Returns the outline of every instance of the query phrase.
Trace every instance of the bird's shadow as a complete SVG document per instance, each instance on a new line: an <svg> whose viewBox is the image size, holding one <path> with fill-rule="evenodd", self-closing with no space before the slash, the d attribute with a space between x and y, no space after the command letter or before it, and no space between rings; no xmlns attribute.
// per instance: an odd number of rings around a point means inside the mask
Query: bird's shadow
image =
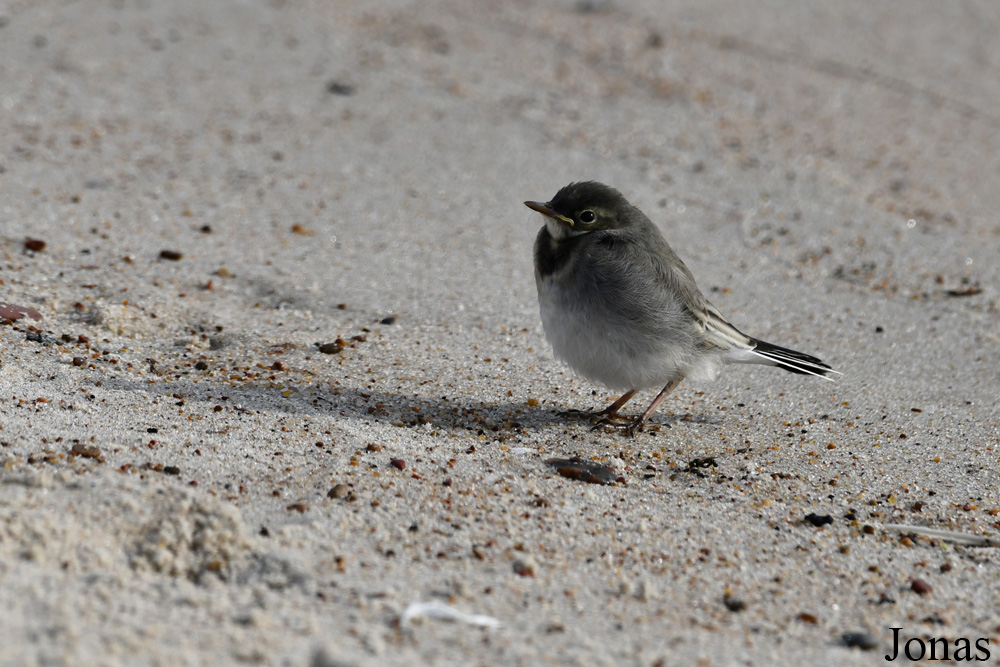
<svg viewBox="0 0 1000 667"><path fill-rule="evenodd" d="M334 416L354 423L377 422L399 427L423 427L482 435L542 430L547 428L579 426L584 431L589 428L586 421L562 415L566 408L558 406L531 405L528 401L482 400L474 401L460 395L439 397L387 392L372 388L362 388L321 383L298 385L290 392L267 383L248 382L236 385L200 381L196 382L181 378L154 383L142 382L123 377L103 379L102 386L107 389L156 394L173 400L178 407L187 406L188 414L197 409L194 403L203 402L207 413L230 411L241 412L272 412L320 417ZM649 425L671 426L676 423L718 424L718 418L686 413L677 415L655 414ZM151 421L142 427L156 425Z"/></svg>

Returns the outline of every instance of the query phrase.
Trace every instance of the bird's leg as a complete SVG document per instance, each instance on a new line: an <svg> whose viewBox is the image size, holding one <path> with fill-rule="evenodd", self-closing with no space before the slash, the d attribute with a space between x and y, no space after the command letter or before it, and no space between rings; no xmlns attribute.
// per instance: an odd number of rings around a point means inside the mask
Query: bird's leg
<svg viewBox="0 0 1000 667"><path fill-rule="evenodd" d="M650 404L645 411L630 424L602 424L609 427L621 430L630 437L634 437L635 433L641 430L643 425L647 422L670 392L679 385L683 378L679 378L668 383L657 395Z"/></svg>
<svg viewBox="0 0 1000 667"><path fill-rule="evenodd" d="M608 424L624 418L618 415L618 411L638 392L635 388L625 393L609 406L603 410L591 412L587 411L571 410L561 413L564 416L575 417L585 419L597 424Z"/></svg>

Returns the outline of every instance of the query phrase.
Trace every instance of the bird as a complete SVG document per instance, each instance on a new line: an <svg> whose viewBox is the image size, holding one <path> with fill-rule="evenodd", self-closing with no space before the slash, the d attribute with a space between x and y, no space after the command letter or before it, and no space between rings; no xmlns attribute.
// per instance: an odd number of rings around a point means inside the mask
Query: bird
<svg viewBox="0 0 1000 667"><path fill-rule="evenodd" d="M624 393L608 407L597 412L569 411L564 414L585 416L598 428L607 427L633 436L640 431L667 396L686 377L698 382L714 380L725 363L766 364L796 373L829 379L838 372L817 357L756 339L740 331L702 294L691 271L671 248L656 225L616 189L594 180L565 185L549 202L527 201L523 204L545 217L534 244L534 271L543 330L556 356L585 378ZM631 419L618 413L640 390L663 387L641 415Z"/></svg>

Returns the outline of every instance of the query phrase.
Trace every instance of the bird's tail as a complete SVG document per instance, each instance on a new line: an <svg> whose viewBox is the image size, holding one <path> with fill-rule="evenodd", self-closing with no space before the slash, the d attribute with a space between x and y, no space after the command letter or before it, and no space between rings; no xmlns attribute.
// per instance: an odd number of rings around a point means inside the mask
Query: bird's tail
<svg viewBox="0 0 1000 667"><path fill-rule="evenodd" d="M821 377L828 380L833 379L825 376L831 373L840 374L818 358L807 354L758 340L752 339L753 349L747 351L751 358L745 358L745 362L770 364L794 373L811 375Z"/></svg>

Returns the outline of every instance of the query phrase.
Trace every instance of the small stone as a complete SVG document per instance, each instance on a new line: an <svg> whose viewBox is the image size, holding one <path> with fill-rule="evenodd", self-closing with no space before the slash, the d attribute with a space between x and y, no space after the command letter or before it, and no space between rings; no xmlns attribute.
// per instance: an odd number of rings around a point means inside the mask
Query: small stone
<svg viewBox="0 0 1000 667"><path fill-rule="evenodd" d="M829 515L818 515L814 513L810 513L804 517L804 521L816 527L821 527L833 523L833 518Z"/></svg>
<svg viewBox="0 0 1000 667"><path fill-rule="evenodd" d="M382 324L387 325L391 325L395 323L396 321L396 317L394 316L388 316L383 318L380 322Z"/></svg>
<svg viewBox="0 0 1000 667"><path fill-rule="evenodd" d="M73 366L80 367L86 365L86 360L82 357L73 357L72 362Z"/></svg>
<svg viewBox="0 0 1000 667"><path fill-rule="evenodd" d="M863 632L850 632L842 634L841 639L844 646L851 648L858 648L864 651L872 651L877 649L879 645L879 641L877 637L869 633Z"/></svg>
<svg viewBox="0 0 1000 667"><path fill-rule="evenodd" d="M390 465L400 470L404 470L406 468L406 464L405 460L399 458L390 460Z"/></svg>
<svg viewBox="0 0 1000 667"><path fill-rule="evenodd" d="M343 82L335 81L330 81L327 85L327 91L332 94L340 96L352 96L355 92L354 86Z"/></svg>
<svg viewBox="0 0 1000 667"><path fill-rule="evenodd" d="M197 370L202 371L207 370L209 366L208 365L204 360L201 360L196 363L194 367Z"/></svg>
<svg viewBox="0 0 1000 667"><path fill-rule="evenodd" d="M918 578L911 581L911 590L919 595L924 596L931 594L933 590L932 586L924 580Z"/></svg>
<svg viewBox="0 0 1000 667"><path fill-rule="evenodd" d="M94 446L79 444L74 444L70 450L69 455L93 459L100 463L105 462L101 452L101 451L98 447Z"/></svg>
<svg viewBox="0 0 1000 667"><path fill-rule="evenodd" d="M534 577L538 569L537 562L530 556L525 556L514 560L513 565L513 571L520 576L525 577Z"/></svg>
<svg viewBox="0 0 1000 667"><path fill-rule="evenodd" d="M329 343L321 344L318 349L321 353L326 354L336 354L342 351L344 345L340 342Z"/></svg>
<svg viewBox="0 0 1000 667"><path fill-rule="evenodd" d="M177 251L165 249L159 253L159 258L171 261L178 261L183 258L183 254Z"/></svg>
<svg viewBox="0 0 1000 667"><path fill-rule="evenodd" d="M583 460L577 457L569 459L549 459L544 462L554 468L559 475L578 481L596 484L611 484L618 481L618 476L613 469L602 464Z"/></svg>
<svg viewBox="0 0 1000 667"><path fill-rule="evenodd" d="M744 611L746 608L746 604L742 599L733 597L726 595L723 599L723 604L730 612L737 613Z"/></svg>
<svg viewBox="0 0 1000 667"><path fill-rule="evenodd" d="M24 243L26 249L35 252L42 252L47 245L45 241L37 239L27 238Z"/></svg>
<svg viewBox="0 0 1000 667"><path fill-rule="evenodd" d="M175 475L175 476L180 474L180 468L177 466L163 466L162 472L169 475Z"/></svg>
<svg viewBox="0 0 1000 667"><path fill-rule="evenodd" d="M288 369L288 365L284 362L280 361L275 361L270 368L275 371L284 371Z"/></svg>
<svg viewBox="0 0 1000 667"><path fill-rule="evenodd" d="M346 485L341 483L333 486L328 493L327 497L331 499L340 499L344 498L348 495L349 491L349 487Z"/></svg>
<svg viewBox="0 0 1000 667"><path fill-rule="evenodd" d="M20 318L27 317L38 322L42 319L42 315L37 311L31 308L14 304L4 302L0 302L0 318L10 320L16 320Z"/></svg>

